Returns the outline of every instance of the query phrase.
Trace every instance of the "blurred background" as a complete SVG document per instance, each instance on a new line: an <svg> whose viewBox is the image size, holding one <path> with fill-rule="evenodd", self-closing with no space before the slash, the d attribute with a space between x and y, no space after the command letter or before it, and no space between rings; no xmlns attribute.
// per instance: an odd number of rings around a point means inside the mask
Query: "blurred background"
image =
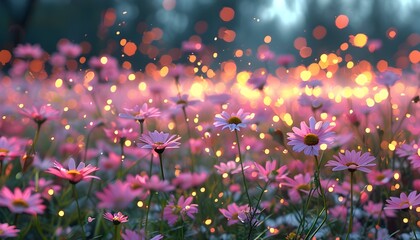
<svg viewBox="0 0 420 240"><path fill-rule="evenodd" d="M252 64L262 64L254 56L263 46L278 55L291 54L295 56L297 65L313 62L323 53L336 51L353 36L359 33L365 34L371 43L374 39L373 51L359 48L352 49L352 57L356 59L364 59L374 62L385 59L392 65L403 67L409 64L409 59L399 59L414 49L419 49L420 17L420 0L369 0L338 1L334 0L236 0L55 0L0 0L0 49L11 49L20 43L38 43L48 54L56 51L58 42L64 38L83 46L85 55L97 56L103 54L110 54L121 61L130 60L133 70L141 70L148 62L159 61L162 56L169 54L174 62L182 62L187 60L181 54L183 44L190 42L203 44L194 50L203 51L218 52L219 62L236 57L242 52L241 58L237 61L238 67L245 68ZM128 54L121 45L121 39L135 43L134 50Z"/></svg>

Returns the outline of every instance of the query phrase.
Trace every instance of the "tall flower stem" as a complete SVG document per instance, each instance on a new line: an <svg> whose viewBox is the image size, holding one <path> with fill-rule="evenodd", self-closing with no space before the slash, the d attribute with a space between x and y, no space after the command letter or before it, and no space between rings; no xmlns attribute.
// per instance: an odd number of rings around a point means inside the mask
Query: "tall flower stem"
<svg viewBox="0 0 420 240"><path fill-rule="evenodd" d="M120 140L120 146L121 156L120 169L119 169L117 178L120 179L122 177L123 173L123 163L125 158L124 147L126 139L127 138L123 137Z"/></svg>
<svg viewBox="0 0 420 240"><path fill-rule="evenodd" d="M114 227L114 238L112 239L116 240L120 240L121 239L120 228L120 224L116 225Z"/></svg>
<svg viewBox="0 0 420 240"><path fill-rule="evenodd" d="M327 206L325 194L323 189L322 188L320 180L320 163L317 156L315 154L314 158L315 156L316 169L314 175L315 187L315 191L317 191L321 198L323 202L323 207L316 217L311 226L305 239L305 240L310 239L322 228L326 221L328 216L327 211ZM313 229L318 221L318 220L324 213L324 217L321 222L315 230L313 230Z"/></svg>
<svg viewBox="0 0 420 240"><path fill-rule="evenodd" d="M354 176L354 172L352 171L350 171L350 205L350 213L349 222L348 231L346 237L347 240L349 236L352 231L353 227L353 192Z"/></svg>
<svg viewBox="0 0 420 240"><path fill-rule="evenodd" d="M160 165L161 174L163 182L165 180L163 166L163 153L158 153L159 157Z"/></svg>
<svg viewBox="0 0 420 240"><path fill-rule="evenodd" d="M242 157L241 153L239 137L238 132L235 128L235 133L237 145L239 158L241 167L242 177L245 190L249 205L250 209L252 206L252 204L250 196L249 197L248 189L245 176L244 170Z"/></svg>
<svg viewBox="0 0 420 240"><path fill-rule="evenodd" d="M192 139L192 136L190 128L189 123L188 117L186 111L186 107L184 106L182 107L184 119L186 124L188 140ZM188 151L190 156L191 162L191 172L194 172L195 166L195 159L192 153L192 148L191 143L192 142L188 141L189 142L189 146Z"/></svg>
<svg viewBox="0 0 420 240"><path fill-rule="evenodd" d="M151 154L150 162L149 173L149 177L153 176L152 175L153 165L153 160L154 156L152 152Z"/></svg>
<svg viewBox="0 0 420 240"><path fill-rule="evenodd" d="M148 235L147 234L148 221L149 213L151 205L152 198L154 193L153 191L150 191L150 193L147 206L146 214L145 229L144 227L145 236L146 240L147 238Z"/></svg>
<svg viewBox="0 0 420 240"><path fill-rule="evenodd" d="M415 230L415 226L416 220L412 219L416 216L413 214L412 214L411 210L409 214L409 219L411 231L412 231L415 239L418 240L418 238Z"/></svg>
<svg viewBox="0 0 420 240"><path fill-rule="evenodd" d="M257 203L250 216L250 218L249 222L250 226L248 234L248 239L251 239L253 229L257 226L258 222L259 221L253 221L257 213L259 205L262 199L262 197L267 187L270 183L269 179L265 184L263 188L260 190L262 190L258 198Z"/></svg>
<svg viewBox="0 0 420 240"><path fill-rule="evenodd" d="M84 226L82 218L79 204L78 200L78 196L75 184L72 184L73 194L76 203L78 215L78 220L82 230L82 236L84 240L86 240L86 234L84 228Z"/></svg>

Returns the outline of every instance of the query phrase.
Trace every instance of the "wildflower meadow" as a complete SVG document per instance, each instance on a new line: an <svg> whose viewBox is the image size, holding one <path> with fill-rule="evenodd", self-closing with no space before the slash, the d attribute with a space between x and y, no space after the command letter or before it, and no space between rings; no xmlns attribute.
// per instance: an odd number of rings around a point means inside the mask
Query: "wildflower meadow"
<svg viewBox="0 0 420 240"><path fill-rule="evenodd" d="M95 42L78 42L61 37L53 51L46 51L44 46L35 42L22 42L11 48L0 48L0 239L112 239L136 240L151 239L285 239L289 240L336 239L420 239L420 231L420 33L409 33L394 53L400 60L394 61L391 57L373 61L369 58L381 51L381 46L399 36L398 29L391 28L378 39L373 39L361 29L354 28L331 49L311 50L311 43L329 37L351 27L353 18L338 12L329 23L335 30L321 38L318 30L308 29L308 36L293 39L295 48L276 51L271 48L277 43L270 35L251 36L259 39L260 45L257 49L232 44L242 41L235 38L235 29L223 29L209 42L199 33L203 26L198 23L197 32L171 50L158 44L165 32L154 26L147 26L137 39L127 39L122 32L112 50L96 54L88 50ZM239 14L240 9L225 7L215 11L214 20L227 24ZM129 61L135 57L148 59L148 63L141 70ZM118 25L109 19L116 12L103 15L104 26ZM227 49L233 52L223 61L219 56ZM162 8L168 9L174 1L162 1Z"/></svg>

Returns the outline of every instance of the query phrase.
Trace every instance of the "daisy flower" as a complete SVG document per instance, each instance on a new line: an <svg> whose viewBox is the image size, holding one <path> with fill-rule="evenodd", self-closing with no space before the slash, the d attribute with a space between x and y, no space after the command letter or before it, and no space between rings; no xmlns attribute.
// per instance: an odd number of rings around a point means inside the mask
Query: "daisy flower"
<svg viewBox="0 0 420 240"><path fill-rule="evenodd" d="M311 117L309 120L309 127L305 122L301 121L301 128L293 127L292 129L293 133L287 133L289 142L288 141L288 145L292 145L294 151L299 152L303 151L305 155L313 155L318 156L321 145L326 144L332 144L334 135L334 132L331 131L333 127L331 126L329 122L321 122L323 121L316 122L315 118Z"/></svg>
<svg viewBox="0 0 420 240"><path fill-rule="evenodd" d="M172 227L179 219L180 216L184 222L185 221L187 217L194 219L195 217L194 215L199 212L198 211L197 204L192 204L193 197L189 197L185 199L184 196L181 196L176 203L174 198L170 201L168 205L164 208L163 217Z"/></svg>
<svg viewBox="0 0 420 240"><path fill-rule="evenodd" d="M228 128L232 131L237 130L238 132L241 128L245 128L247 123L249 123L251 119L252 118L250 114L245 112L244 111L243 109L239 109L237 113L231 113L230 116L227 112L223 111L221 114L217 114L215 118L214 126L217 127L222 127L222 129Z"/></svg>
<svg viewBox="0 0 420 240"><path fill-rule="evenodd" d="M1 137L0 138L0 161L8 160L19 156L22 154L21 151L21 144L14 138L9 138L9 139L3 136Z"/></svg>
<svg viewBox="0 0 420 240"><path fill-rule="evenodd" d="M16 237L17 237L17 233L21 230L15 228L17 227L13 225L9 225L6 223L0 223L0 238Z"/></svg>
<svg viewBox="0 0 420 240"><path fill-rule="evenodd" d="M167 133L159 132L155 130L154 132L150 132L142 135L139 140L141 142L137 144L141 148L152 149L157 153L163 153L163 151L167 148L179 148L180 143L177 141L181 139L182 138L175 135L173 135L169 136L169 133Z"/></svg>
<svg viewBox="0 0 420 240"><path fill-rule="evenodd" d="M345 154L343 154L339 153L339 156L334 156L335 160L329 160L325 166L331 167L335 167L331 170L336 171L347 170L351 172L353 172L357 170L369 173L371 170L367 168L370 167L377 165L375 163L371 163L376 159L368 153L361 154L361 152L357 152L353 150L351 152L347 150L346 149Z"/></svg>
<svg viewBox="0 0 420 240"><path fill-rule="evenodd" d="M141 122L146 120L148 118L157 117L161 116L160 115L159 109L152 107L148 107L147 103L144 103L141 107L137 105L132 109L124 108L124 109L126 113L120 113L119 116L120 118L131 119Z"/></svg>
<svg viewBox="0 0 420 240"><path fill-rule="evenodd" d="M112 221L114 225L119 225L121 223L128 222L128 216L123 215L121 212L115 213L113 214L109 212L107 212L103 214L103 215L106 220Z"/></svg>
<svg viewBox="0 0 420 240"><path fill-rule="evenodd" d="M392 86L400 79L400 75L394 72L390 71L386 71L380 74L376 77L376 81L380 84L384 85L388 87Z"/></svg>
<svg viewBox="0 0 420 240"><path fill-rule="evenodd" d="M265 181L265 182L284 179L286 176L287 166L283 166L279 168L277 168L277 162L275 161L267 161L264 167L258 163L254 163L258 171L259 177L261 179Z"/></svg>
<svg viewBox="0 0 420 240"><path fill-rule="evenodd" d="M80 162L76 169L75 159L71 158L70 159L68 164L69 168L70 169L65 169L59 162L55 161L53 167L49 168L46 172L57 176L61 178L69 180L70 183L75 184L83 180L92 179L90 178L100 179L99 177L92 175L88 175L98 170L100 169L98 168L90 165L90 164L86 166L84 162Z"/></svg>
<svg viewBox="0 0 420 240"><path fill-rule="evenodd" d="M410 209L419 205L420 205L420 194L417 194L417 191L413 191L407 196L404 192L400 194L400 197L391 197L385 201L387 202L385 207L384 210L389 209L401 210Z"/></svg>
<svg viewBox="0 0 420 240"><path fill-rule="evenodd" d="M21 110L19 110L20 113L25 116L32 119L35 123L39 124L43 123L49 119L57 119L59 116L60 112L56 110L49 105L44 105L37 109L36 107L32 107L32 109L29 109L25 108Z"/></svg>
<svg viewBox="0 0 420 240"><path fill-rule="evenodd" d="M31 195L32 189L33 188L29 187L22 191L21 189L15 188L13 193L8 187L3 187L0 193L0 206L6 207L13 213L18 213L16 214L25 213L33 215L44 213L45 207L42 203L43 201L40 194L38 193Z"/></svg>
<svg viewBox="0 0 420 240"><path fill-rule="evenodd" d="M235 203L234 203L227 205L227 209L219 209L219 210L223 215L223 216L227 218L228 222L228 226L230 226L240 222L241 221L239 217L239 215L241 215L246 212L250 210L249 209L248 205L243 205L239 206Z"/></svg>
<svg viewBox="0 0 420 240"><path fill-rule="evenodd" d="M118 210L127 208L132 202L136 198L138 191L134 191L131 187L130 183L122 182L118 180L114 183L110 183L104 188L102 192L97 192L96 195L99 201L98 206L100 208L110 209L114 209Z"/></svg>

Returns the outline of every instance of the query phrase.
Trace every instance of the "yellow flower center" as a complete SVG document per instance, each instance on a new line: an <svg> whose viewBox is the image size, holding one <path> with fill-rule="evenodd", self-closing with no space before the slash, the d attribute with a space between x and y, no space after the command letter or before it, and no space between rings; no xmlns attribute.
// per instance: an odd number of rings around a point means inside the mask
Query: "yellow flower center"
<svg viewBox="0 0 420 240"><path fill-rule="evenodd" d="M9 152L9 150L1 148L0 149L0 157L5 157Z"/></svg>
<svg viewBox="0 0 420 240"><path fill-rule="evenodd" d="M182 105L187 105L187 102L184 100L179 100L178 99L177 104Z"/></svg>
<svg viewBox="0 0 420 240"><path fill-rule="evenodd" d="M302 184L298 186L297 189L300 190L304 190L309 191L310 189L310 185L308 184Z"/></svg>
<svg viewBox="0 0 420 240"><path fill-rule="evenodd" d="M304 144L305 144L309 146L313 146L318 144L319 142L319 138L316 134L311 133L307 134L304 138Z"/></svg>
<svg viewBox="0 0 420 240"><path fill-rule="evenodd" d="M376 178L377 181L381 181L385 179L385 177L382 173L380 176L379 174Z"/></svg>
<svg viewBox="0 0 420 240"><path fill-rule="evenodd" d="M12 201L12 205L16 206L17 207L28 208L29 206L29 205L25 200L21 199L16 199Z"/></svg>
<svg viewBox="0 0 420 240"><path fill-rule="evenodd" d="M238 124L242 123L241 119L235 116L234 117L230 117L227 122L230 124L234 124L238 125Z"/></svg>
<svg viewBox="0 0 420 240"><path fill-rule="evenodd" d="M81 174L78 170L74 169L70 170L68 170L67 173L71 175L76 176Z"/></svg>

